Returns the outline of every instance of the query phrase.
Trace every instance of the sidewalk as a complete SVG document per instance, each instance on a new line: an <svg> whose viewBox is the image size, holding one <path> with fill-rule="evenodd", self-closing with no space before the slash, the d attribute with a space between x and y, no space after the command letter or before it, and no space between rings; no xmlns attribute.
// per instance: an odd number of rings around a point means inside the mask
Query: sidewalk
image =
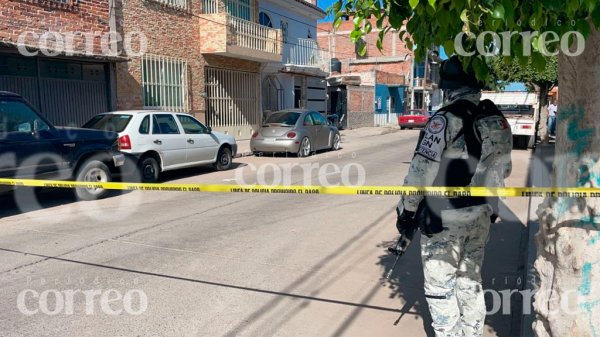
<svg viewBox="0 0 600 337"><path fill-rule="evenodd" d="M340 133L342 137L342 144L349 141L353 139L383 135L399 131L400 130L398 127L390 126L383 126L381 127L367 127L355 129L347 130L341 130ZM252 152L250 148L250 140L241 140L237 142L238 146L238 150L236 158L240 157L251 156Z"/></svg>

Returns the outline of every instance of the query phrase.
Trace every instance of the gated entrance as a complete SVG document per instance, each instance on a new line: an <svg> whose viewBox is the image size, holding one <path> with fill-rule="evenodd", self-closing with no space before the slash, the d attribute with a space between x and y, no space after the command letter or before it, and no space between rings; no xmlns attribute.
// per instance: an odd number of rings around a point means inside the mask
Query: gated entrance
<svg viewBox="0 0 600 337"><path fill-rule="evenodd" d="M206 101L206 120L208 125L217 130L225 132L234 136L239 140L250 139L254 130L258 128L262 121L260 109L260 78L258 73L254 73L207 67L206 66L205 71L206 92L207 96Z"/></svg>
<svg viewBox="0 0 600 337"><path fill-rule="evenodd" d="M109 98L108 71L108 64L42 58L0 54L0 90L14 92L23 96L54 124L61 126L80 126L97 113L110 111Z"/></svg>

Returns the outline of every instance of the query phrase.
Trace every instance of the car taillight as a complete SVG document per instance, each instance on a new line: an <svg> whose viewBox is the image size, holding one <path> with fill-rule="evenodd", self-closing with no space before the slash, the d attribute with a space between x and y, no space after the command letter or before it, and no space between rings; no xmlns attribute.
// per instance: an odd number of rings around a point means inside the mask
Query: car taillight
<svg viewBox="0 0 600 337"><path fill-rule="evenodd" d="M287 137L291 139L295 138L297 134L294 132L289 132L287 135Z"/></svg>
<svg viewBox="0 0 600 337"><path fill-rule="evenodd" d="M132 147L131 143L130 138L128 135L124 135L120 137L119 138L119 143L118 141L119 146L119 150L130 150Z"/></svg>
<svg viewBox="0 0 600 337"><path fill-rule="evenodd" d="M259 133L257 132L255 132L252 134L252 138L256 138L257 137Z"/></svg>
<svg viewBox="0 0 600 337"><path fill-rule="evenodd" d="M521 128L524 129L530 129L533 127L530 125L522 125Z"/></svg>

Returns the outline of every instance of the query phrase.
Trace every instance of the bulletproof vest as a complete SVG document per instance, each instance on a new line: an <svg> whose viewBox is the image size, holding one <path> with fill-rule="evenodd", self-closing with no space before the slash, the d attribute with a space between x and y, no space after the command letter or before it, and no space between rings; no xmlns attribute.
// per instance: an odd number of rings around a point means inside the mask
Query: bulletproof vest
<svg viewBox="0 0 600 337"><path fill-rule="evenodd" d="M432 186L465 187L470 184L474 175L482 153L482 146L481 135L476 126L476 120L494 115L502 115L493 102L486 100L480 102L479 106L467 100L459 100L446 107L439 111L436 115L452 114L462 120L462 130L448 144L455 143L460 137L464 137L467 158L451 158L447 156L442 156L438 173L434 180ZM483 204L487 202L485 198L470 197L466 198L455 198L450 200L453 208L459 208Z"/></svg>

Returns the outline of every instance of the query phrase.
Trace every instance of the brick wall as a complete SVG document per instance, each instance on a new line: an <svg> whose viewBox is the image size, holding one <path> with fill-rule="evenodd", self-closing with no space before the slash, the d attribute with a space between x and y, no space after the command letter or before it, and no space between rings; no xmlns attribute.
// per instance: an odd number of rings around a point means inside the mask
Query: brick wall
<svg viewBox="0 0 600 337"><path fill-rule="evenodd" d="M364 36L363 38L368 45L366 57L361 57L356 54L356 49L350 38L350 33L354 27L351 17L349 21L344 21L334 34L332 23L323 23L319 24L319 32L317 37L320 47L332 51L332 57L339 59L342 64L342 73L361 72L367 72L375 70L386 72L399 74L407 76L410 72L410 57L405 58L407 54L413 56L411 51L407 49L404 42L399 39L398 32L391 31L387 33L383 41L383 48L380 52L376 45L379 31L375 28L371 33ZM376 28L376 19L371 19L372 26ZM361 63L356 63L357 59Z"/></svg>
<svg viewBox="0 0 600 337"><path fill-rule="evenodd" d="M376 83L380 84L397 85L405 85L404 79L405 80L404 76L403 76L398 73L392 73L376 71L375 74L376 79Z"/></svg>
<svg viewBox="0 0 600 337"><path fill-rule="evenodd" d="M204 88L203 61L199 41L200 36L198 19L196 15L200 14L200 1L190 1L191 7L186 11L168 7L151 0L128 0L122 2L121 10L116 12L120 15L117 21L122 18L122 35L138 31L146 37L147 45L146 53L183 59L188 63L188 94L190 113L201 113L204 109L204 100L200 95ZM117 69L117 109L139 109L143 106L141 90L141 58L135 55L125 55L130 57L130 62L118 64ZM140 46L139 40L135 40L132 46L133 51L138 51Z"/></svg>
<svg viewBox="0 0 600 337"><path fill-rule="evenodd" d="M347 86L347 92L348 102L347 119L348 127L353 129L363 127L369 127L374 126L374 119L373 115L374 107L374 87L368 86Z"/></svg>
<svg viewBox="0 0 600 337"><path fill-rule="evenodd" d="M40 36L48 31L57 32L63 34L70 32L93 33L102 34L110 31L109 22L109 0L80 0L72 4L61 4L54 0L1 0L0 5L0 41L8 42L13 44L17 43L20 34L26 31L31 31ZM78 34L73 37L73 48L75 52L85 52L86 42L84 35ZM93 51L96 55L101 53L100 36L93 39ZM25 41L27 45L39 46L39 39L30 34ZM50 40L48 47L54 47Z"/></svg>
<svg viewBox="0 0 600 337"><path fill-rule="evenodd" d="M227 31L226 27L227 23L227 14L223 13L219 13L215 14L207 14L203 15L199 26L201 46L202 52L207 53L225 52L227 48L227 43L231 44L232 41L227 41ZM235 37L230 33L229 38Z"/></svg>
<svg viewBox="0 0 600 337"><path fill-rule="evenodd" d="M216 55L211 53L224 51L224 36L226 29L217 18L225 18L222 14L206 15L201 13L201 1L191 1L191 7L187 12L167 7L151 0L128 0L123 2L122 15L122 30L124 34L134 31L139 31L145 34L148 42L147 53L157 55L181 58L187 61L188 67L188 92L190 113L204 121L205 108L205 100L203 96L205 89L204 70L205 66L253 72L260 72L260 63ZM117 101L118 109L142 109L141 70L141 62L139 57L131 57L131 62L117 64ZM133 50L137 51L138 44L134 43Z"/></svg>

